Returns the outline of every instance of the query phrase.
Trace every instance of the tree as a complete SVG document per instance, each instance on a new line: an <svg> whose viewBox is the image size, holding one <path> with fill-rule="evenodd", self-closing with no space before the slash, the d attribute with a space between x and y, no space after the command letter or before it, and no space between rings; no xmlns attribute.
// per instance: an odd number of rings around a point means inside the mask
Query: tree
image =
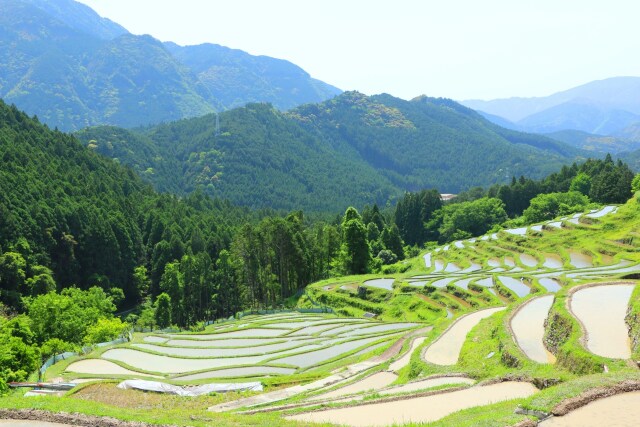
<svg viewBox="0 0 640 427"><path fill-rule="evenodd" d="M156 300L155 317L155 322L159 328L164 329L171 325L171 299L168 294L163 292L158 296Z"/></svg>
<svg viewBox="0 0 640 427"><path fill-rule="evenodd" d="M138 266L134 268L133 277L134 288L135 288L139 296L140 300L147 296L149 292L151 282L147 274L147 270L145 266Z"/></svg>
<svg viewBox="0 0 640 427"><path fill-rule="evenodd" d="M590 176L583 172L580 172L572 181L570 187L570 191L574 192L578 192L586 196L588 196L590 192L591 188L592 181Z"/></svg>
<svg viewBox="0 0 640 427"><path fill-rule="evenodd" d="M397 227L394 223L391 227L387 227L382 231L381 239L386 249L387 249L394 253L397 259L401 260L404 259L404 254L403 243Z"/></svg>
<svg viewBox="0 0 640 427"><path fill-rule="evenodd" d="M358 214L355 208L349 207L345 213L344 220L342 225L343 239L343 256L345 268L348 274L363 274L367 272L369 264L371 260L370 248L367 241L367 231Z"/></svg>
<svg viewBox="0 0 640 427"><path fill-rule="evenodd" d="M32 326L37 342L42 343L54 337L70 343L79 343L83 341L89 327L96 324L100 318L110 319L115 309L112 299L101 289L97 287L93 287L85 291L75 288L68 288L58 293L52 292L32 298L27 300L27 312L32 321Z"/></svg>
<svg viewBox="0 0 640 427"><path fill-rule="evenodd" d="M589 206L589 201L588 197L576 191L565 193L552 193L539 195L532 199L529 207L524 211L523 216L527 224L549 220L559 216L572 214L572 213L584 211Z"/></svg>
<svg viewBox="0 0 640 427"><path fill-rule="evenodd" d="M474 201L448 205L442 211L439 229L441 242L449 242L463 237L483 235L495 226L499 225L506 221L508 217L504 209L504 205L501 200L493 198L482 198Z"/></svg>
<svg viewBox="0 0 640 427"><path fill-rule="evenodd" d="M12 306L18 305L19 301L19 297L25 283L26 275L26 269L27 265L25 260L21 254L16 252L6 252L0 256L0 296L5 303Z"/></svg>
<svg viewBox="0 0 640 427"><path fill-rule="evenodd" d="M161 291L169 296L169 300L171 304L171 314L170 319L175 323L182 326L184 317L183 301L184 291L184 277L180 270L180 262L176 261L165 266L165 270L160 282L160 287Z"/></svg>

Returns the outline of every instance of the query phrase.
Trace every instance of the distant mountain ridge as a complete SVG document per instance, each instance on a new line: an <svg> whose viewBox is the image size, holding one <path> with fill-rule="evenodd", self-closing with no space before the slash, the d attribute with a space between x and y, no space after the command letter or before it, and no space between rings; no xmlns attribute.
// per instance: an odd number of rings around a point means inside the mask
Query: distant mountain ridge
<svg viewBox="0 0 640 427"><path fill-rule="evenodd" d="M496 99L490 101L472 100L462 101L462 104L479 111L484 117L496 124L521 131L562 136L564 142L573 143L576 147L605 152L610 149L612 152L627 151L634 148L636 142L640 141L637 130L640 126L640 77L616 77L608 79L599 80L545 97ZM573 134L569 137L569 132L581 132ZM605 136L609 140L600 140Z"/></svg>
<svg viewBox="0 0 640 427"><path fill-rule="evenodd" d="M101 127L85 129L75 134L85 145L132 167L161 191L187 194L197 189L240 205L261 208L331 212L343 210L348 206L392 202L406 191L435 188L448 193L456 193L474 186L509 182L513 176L543 177L565 164L585 157L585 152L549 138L505 129L490 122L474 111L451 100L425 97L407 101L387 95L366 96L357 92L346 92L328 101L303 105L283 113L267 104L254 104L220 113L220 132L216 133L215 118L211 115L135 130Z"/></svg>
<svg viewBox="0 0 640 427"><path fill-rule="evenodd" d="M273 58L258 56L212 44L183 47L170 43L163 44L149 36L134 36L121 26L98 15L89 7L71 0L0 0L0 96L48 124L66 130L76 130L86 126L106 124L128 127L151 124L197 116L258 101L271 103L278 108L287 109L304 103L321 101L341 93L339 89L310 77L308 73L290 62Z"/></svg>

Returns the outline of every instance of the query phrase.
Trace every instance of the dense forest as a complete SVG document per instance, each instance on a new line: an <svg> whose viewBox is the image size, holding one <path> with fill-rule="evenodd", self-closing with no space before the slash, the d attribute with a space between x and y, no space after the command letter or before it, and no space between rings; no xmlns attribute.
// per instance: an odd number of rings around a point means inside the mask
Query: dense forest
<svg viewBox="0 0 640 427"><path fill-rule="evenodd" d="M508 183L509 177L523 175L538 179L583 156L584 152L547 138L503 129L489 122L477 113L450 100L423 97L407 101L384 95L368 97L356 92L347 92L331 100L317 104L308 104L283 113L267 104L254 104L221 113L134 130L105 127L88 128L76 134L86 146L132 167L159 191L188 194L198 188L208 195L229 200L235 204L250 207L329 212L342 211L351 205L393 204L405 191L418 191L423 188L438 188L441 192L455 193L473 186Z"/></svg>
<svg viewBox="0 0 640 427"><path fill-rule="evenodd" d="M51 129L13 107L0 102L0 345L10 350L1 355L0 382L23 379L48 355L116 337L128 327L197 327L202 321L231 316L243 309L284 306L308 284L330 276L398 271L404 267L398 261L417 254L423 245L479 235L496 228L586 209L590 203L617 203L629 197L633 175L627 166L608 157L565 168L543 180L513 179L510 184L472 190L445 204L436 189L404 194L395 207L370 204L360 211L350 207L329 221L312 220L299 210L280 216L271 211L253 211L211 198L199 190L185 197L157 193L132 170L83 146L74 136ZM114 314L125 309L129 314L123 319Z"/></svg>

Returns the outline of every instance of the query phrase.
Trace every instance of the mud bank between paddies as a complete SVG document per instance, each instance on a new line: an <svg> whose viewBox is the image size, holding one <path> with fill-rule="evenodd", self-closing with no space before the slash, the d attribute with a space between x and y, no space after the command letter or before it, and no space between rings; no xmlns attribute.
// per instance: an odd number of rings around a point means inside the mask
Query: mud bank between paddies
<svg viewBox="0 0 640 427"><path fill-rule="evenodd" d="M171 425L162 425L139 422L122 421L111 417L101 417L75 413L56 413L35 409L0 409L0 425L3 426L1 422L6 420L25 422L31 421L34 424L22 424L26 426L40 426L44 427L59 426L66 426L103 427L176 427ZM44 423L53 423L48 425ZM13 424L4 424L8 426Z"/></svg>

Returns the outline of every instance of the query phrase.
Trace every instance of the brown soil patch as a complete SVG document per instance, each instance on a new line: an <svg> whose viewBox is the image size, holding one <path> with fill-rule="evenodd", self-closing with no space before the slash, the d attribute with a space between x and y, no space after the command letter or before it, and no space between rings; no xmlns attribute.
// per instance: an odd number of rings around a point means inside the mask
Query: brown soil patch
<svg viewBox="0 0 640 427"><path fill-rule="evenodd" d="M27 420L41 421L79 426L94 427L163 427L154 423L153 425L141 422L122 421L111 417L101 417L75 413L53 413L46 411L34 409L0 409L0 419ZM164 427L170 427L165 424Z"/></svg>
<svg viewBox="0 0 640 427"><path fill-rule="evenodd" d="M183 409L204 410L210 406L224 402L237 399L243 396L247 394L233 393L218 394L214 396L202 396L185 399L184 397L157 393L144 392L130 389L126 390L118 389L114 383L103 384L102 383L88 385L70 396L73 398L96 402L104 404L123 408L146 409L172 409L179 407Z"/></svg>
<svg viewBox="0 0 640 427"><path fill-rule="evenodd" d="M462 306L467 308L471 308L472 307L471 304L464 300L456 296L445 292L446 296L451 299L455 301L461 305Z"/></svg>
<svg viewBox="0 0 640 427"><path fill-rule="evenodd" d="M419 293L415 294L421 299L428 303L433 305L439 307L445 308L446 306L443 304L430 298L423 294Z"/></svg>

